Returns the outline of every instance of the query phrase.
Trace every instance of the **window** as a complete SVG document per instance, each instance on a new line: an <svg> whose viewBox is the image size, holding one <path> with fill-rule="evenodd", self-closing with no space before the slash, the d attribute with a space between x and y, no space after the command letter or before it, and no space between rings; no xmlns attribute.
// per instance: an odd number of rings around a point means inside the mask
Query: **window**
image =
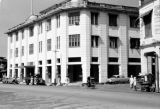
<svg viewBox="0 0 160 109"><path fill-rule="evenodd" d="M38 65L42 65L42 61L37 62L40 64Z"/></svg>
<svg viewBox="0 0 160 109"><path fill-rule="evenodd" d="M69 47L80 47L80 34L75 34L73 35L69 35Z"/></svg>
<svg viewBox="0 0 160 109"><path fill-rule="evenodd" d="M42 22L39 23L39 28L38 32L39 34L43 33L43 29Z"/></svg>
<svg viewBox="0 0 160 109"><path fill-rule="evenodd" d="M34 53L34 44L29 44L29 53L30 55Z"/></svg>
<svg viewBox="0 0 160 109"><path fill-rule="evenodd" d="M143 17L143 19L145 27L145 38L151 38L152 36L152 27L151 29L152 22L151 24L152 20L151 22L152 16L152 12L149 13L149 14Z"/></svg>
<svg viewBox="0 0 160 109"><path fill-rule="evenodd" d="M60 26L60 15L58 15L56 16L57 24L57 28L61 27Z"/></svg>
<svg viewBox="0 0 160 109"><path fill-rule="evenodd" d="M69 25L79 25L80 19L80 13L78 12L72 12L74 13L69 13Z"/></svg>
<svg viewBox="0 0 160 109"><path fill-rule="evenodd" d="M134 16L130 16L130 27L133 28L138 28L139 26L139 22L138 17Z"/></svg>
<svg viewBox="0 0 160 109"><path fill-rule="evenodd" d="M139 62L137 63L141 62L141 59L139 58L129 58L128 61L131 62Z"/></svg>
<svg viewBox="0 0 160 109"><path fill-rule="evenodd" d="M14 36L10 35L10 40L11 44L13 41L13 37Z"/></svg>
<svg viewBox="0 0 160 109"><path fill-rule="evenodd" d="M117 45L118 41L118 38L116 37L109 37L110 43L110 48L114 48L114 49L119 47L117 46L118 44Z"/></svg>
<svg viewBox="0 0 160 109"><path fill-rule="evenodd" d="M30 27L29 28L29 34L31 38L34 34L34 27L32 26Z"/></svg>
<svg viewBox="0 0 160 109"><path fill-rule="evenodd" d="M47 39L47 51L51 51L51 39Z"/></svg>
<svg viewBox="0 0 160 109"><path fill-rule="evenodd" d="M51 64L51 60L47 60L47 64Z"/></svg>
<svg viewBox="0 0 160 109"><path fill-rule="evenodd" d="M24 46L22 46L21 51L21 56L24 56Z"/></svg>
<svg viewBox="0 0 160 109"><path fill-rule="evenodd" d="M59 49L60 49L60 36L56 37L57 39L56 48Z"/></svg>
<svg viewBox="0 0 160 109"><path fill-rule="evenodd" d="M79 57L71 57L73 58L68 58L68 62L81 62L81 58Z"/></svg>
<svg viewBox="0 0 160 109"><path fill-rule="evenodd" d="M140 39L138 38L131 38L130 41L130 48L133 49L139 49L140 45Z"/></svg>
<svg viewBox="0 0 160 109"><path fill-rule="evenodd" d="M117 26L117 15L115 14L109 14L109 26Z"/></svg>
<svg viewBox="0 0 160 109"><path fill-rule="evenodd" d="M118 62L118 58L116 57L110 57L109 60L109 62Z"/></svg>
<svg viewBox="0 0 160 109"><path fill-rule="evenodd" d="M46 30L49 31L51 30L51 19L48 19L46 22Z"/></svg>
<svg viewBox="0 0 160 109"><path fill-rule="evenodd" d="M15 51L15 57L18 57L18 48L16 48Z"/></svg>
<svg viewBox="0 0 160 109"><path fill-rule="evenodd" d="M16 34L16 41L18 41L18 32L16 32L15 36Z"/></svg>
<svg viewBox="0 0 160 109"><path fill-rule="evenodd" d="M24 38L24 30L21 30L22 37L22 41Z"/></svg>
<svg viewBox="0 0 160 109"><path fill-rule="evenodd" d="M98 57L92 57L92 62L98 62Z"/></svg>
<svg viewBox="0 0 160 109"><path fill-rule="evenodd" d="M57 58L57 63L60 63L60 58Z"/></svg>
<svg viewBox="0 0 160 109"><path fill-rule="evenodd" d="M40 41L39 44L39 53L43 52L42 51L42 41Z"/></svg>
<svg viewBox="0 0 160 109"><path fill-rule="evenodd" d="M91 47L93 47L97 48L98 46L98 42L99 36L91 36Z"/></svg>
<svg viewBox="0 0 160 109"><path fill-rule="evenodd" d="M94 25L98 25L98 13L94 12L91 12L91 24Z"/></svg>

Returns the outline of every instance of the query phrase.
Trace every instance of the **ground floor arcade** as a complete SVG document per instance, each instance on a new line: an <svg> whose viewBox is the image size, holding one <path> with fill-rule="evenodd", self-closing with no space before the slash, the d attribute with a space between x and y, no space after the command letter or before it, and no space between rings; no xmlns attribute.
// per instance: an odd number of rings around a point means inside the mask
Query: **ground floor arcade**
<svg viewBox="0 0 160 109"><path fill-rule="evenodd" d="M18 66L14 68L10 68L8 75L9 77L13 77L20 78L21 81L24 81L26 77L33 77L38 74L39 74L40 77L46 81L46 83L55 83L59 75L61 78L61 82L64 83L65 83L66 78L67 76L70 80L70 82L80 82L86 83L87 77L90 76L94 78L95 82L99 83L103 83L107 81L106 80L114 75L119 75L120 73L121 65L117 64L109 64L102 68L102 66L98 64L91 64L86 68L81 64L68 64L66 67L66 69L62 68L63 66L59 64L55 66L51 65L43 66L44 65L36 66L32 65L28 66L22 65L23 66ZM128 69L128 72L125 72L128 77L131 75L137 76L139 74L140 70L140 65L138 64L129 64L129 65L125 67ZM86 70L87 68L87 72Z"/></svg>

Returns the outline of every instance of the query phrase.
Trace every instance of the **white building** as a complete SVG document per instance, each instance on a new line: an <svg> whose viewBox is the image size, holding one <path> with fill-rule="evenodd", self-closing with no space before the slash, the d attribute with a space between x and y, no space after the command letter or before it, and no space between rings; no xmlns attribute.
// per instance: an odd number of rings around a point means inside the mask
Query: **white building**
<svg viewBox="0 0 160 109"><path fill-rule="evenodd" d="M154 75L155 75L157 82L156 80L156 85L159 86L160 86L160 79L159 81L160 73L159 75L160 71L160 58L159 60L160 54L160 0L141 0L140 3L141 7L140 8L140 28L141 46L141 70L143 74L150 73L151 73Z"/></svg>
<svg viewBox="0 0 160 109"><path fill-rule="evenodd" d="M138 0L134 2L136 4L129 4L131 0L118 0L118 2L107 0L68 0L52 6L40 12L40 15L36 16L32 16L26 21L12 28L7 32L8 36L8 77L19 77L23 79L25 77L29 77L39 73L46 82L50 82L54 83L56 78L57 74L61 74L61 82L65 83L66 76L69 76L71 82L81 81L85 84L88 76L93 76L97 82L101 83L105 82L107 78L115 74L118 74L126 76L133 75L137 75L140 71L140 57L139 42L138 13Z"/></svg>

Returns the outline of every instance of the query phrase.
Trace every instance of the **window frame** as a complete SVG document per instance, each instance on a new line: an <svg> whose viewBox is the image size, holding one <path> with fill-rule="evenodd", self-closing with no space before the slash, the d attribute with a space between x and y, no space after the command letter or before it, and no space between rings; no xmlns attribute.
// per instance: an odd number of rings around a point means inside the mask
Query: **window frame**
<svg viewBox="0 0 160 109"><path fill-rule="evenodd" d="M91 47L96 48L100 47L99 46L99 36L95 35L91 35Z"/></svg>
<svg viewBox="0 0 160 109"><path fill-rule="evenodd" d="M34 53L34 44L29 44L29 55L33 55Z"/></svg>
<svg viewBox="0 0 160 109"><path fill-rule="evenodd" d="M50 18L46 20L46 31L51 31L52 29L52 19Z"/></svg>
<svg viewBox="0 0 160 109"><path fill-rule="evenodd" d="M139 49L140 47L140 38L130 38L130 49Z"/></svg>
<svg viewBox="0 0 160 109"><path fill-rule="evenodd" d="M47 51L51 51L52 47L52 40L51 39L47 39Z"/></svg>
<svg viewBox="0 0 160 109"><path fill-rule="evenodd" d="M34 26L30 26L29 29L29 35L30 37L34 36Z"/></svg>
<svg viewBox="0 0 160 109"><path fill-rule="evenodd" d="M80 34L71 34L73 35L69 35L69 47L72 48L76 47L80 47Z"/></svg>
<svg viewBox="0 0 160 109"><path fill-rule="evenodd" d="M78 11L74 12L72 12L68 13L69 22L69 26L73 26L74 25L79 26L80 24L80 12Z"/></svg>
<svg viewBox="0 0 160 109"><path fill-rule="evenodd" d="M15 34L16 39L15 37L16 41L18 41L19 40L18 33L17 31Z"/></svg>
<svg viewBox="0 0 160 109"><path fill-rule="evenodd" d="M98 25L98 21L99 13L97 12L91 12L91 25Z"/></svg>
<svg viewBox="0 0 160 109"><path fill-rule="evenodd" d="M109 13L108 16L109 14L109 26L112 26L117 27L118 25L118 14Z"/></svg>
<svg viewBox="0 0 160 109"><path fill-rule="evenodd" d="M139 28L139 21L137 16L130 15L129 17L130 21L130 28Z"/></svg>
<svg viewBox="0 0 160 109"><path fill-rule="evenodd" d="M110 36L109 37L109 47L112 49L118 49L118 37Z"/></svg>
<svg viewBox="0 0 160 109"><path fill-rule="evenodd" d="M57 27L58 28L60 28L60 15L59 13L56 17Z"/></svg>

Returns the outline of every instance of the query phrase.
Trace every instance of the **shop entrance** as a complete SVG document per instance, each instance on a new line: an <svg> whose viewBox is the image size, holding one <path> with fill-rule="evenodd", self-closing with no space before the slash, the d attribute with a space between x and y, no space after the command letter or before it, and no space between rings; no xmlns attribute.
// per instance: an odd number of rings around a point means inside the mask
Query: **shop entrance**
<svg viewBox="0 0 160 109"><path fill-rule="evenodd" d="M99 65L92 65L94 64L91 65L90 76L94 78L95 82L99 83L97 82L99 82Z"/></svg>
<svg viewBox="0 0 160 109"><path fill-rule="evenodd" d="M82 70L81 65L68 65L68 76L70 80L70 82L75 82L82 81Z"/></svg>
<svg viewBox="0 0 160 109"><path fill-rule="evenodd" d="M50 82L49 83L51 82L52 72L51 74L52 70L52 67L51 66L47 66L47 76L46 74L47 78L46 82Z"/></svg>
<svg viewBox="0 0 160 109"><path fill-rule="evenodd" d="M35 67L26 67L26 77L29 77L30 78L35 76L34 70L35 72Z"/></svg>
<svg viewBox="0 0 160 109"><path fill-rule="evenodd" d="M128 76L129 78L132 74L134 76L132 77L137 77L141 71L141 66L139 65L128 65Z"/></svg>
<svg viewBox="0 0 160 109"><path fill-rule="evenodd" d="M114 75L119 75L119 65L108 65L108 78L112 77Z"/></svg>

